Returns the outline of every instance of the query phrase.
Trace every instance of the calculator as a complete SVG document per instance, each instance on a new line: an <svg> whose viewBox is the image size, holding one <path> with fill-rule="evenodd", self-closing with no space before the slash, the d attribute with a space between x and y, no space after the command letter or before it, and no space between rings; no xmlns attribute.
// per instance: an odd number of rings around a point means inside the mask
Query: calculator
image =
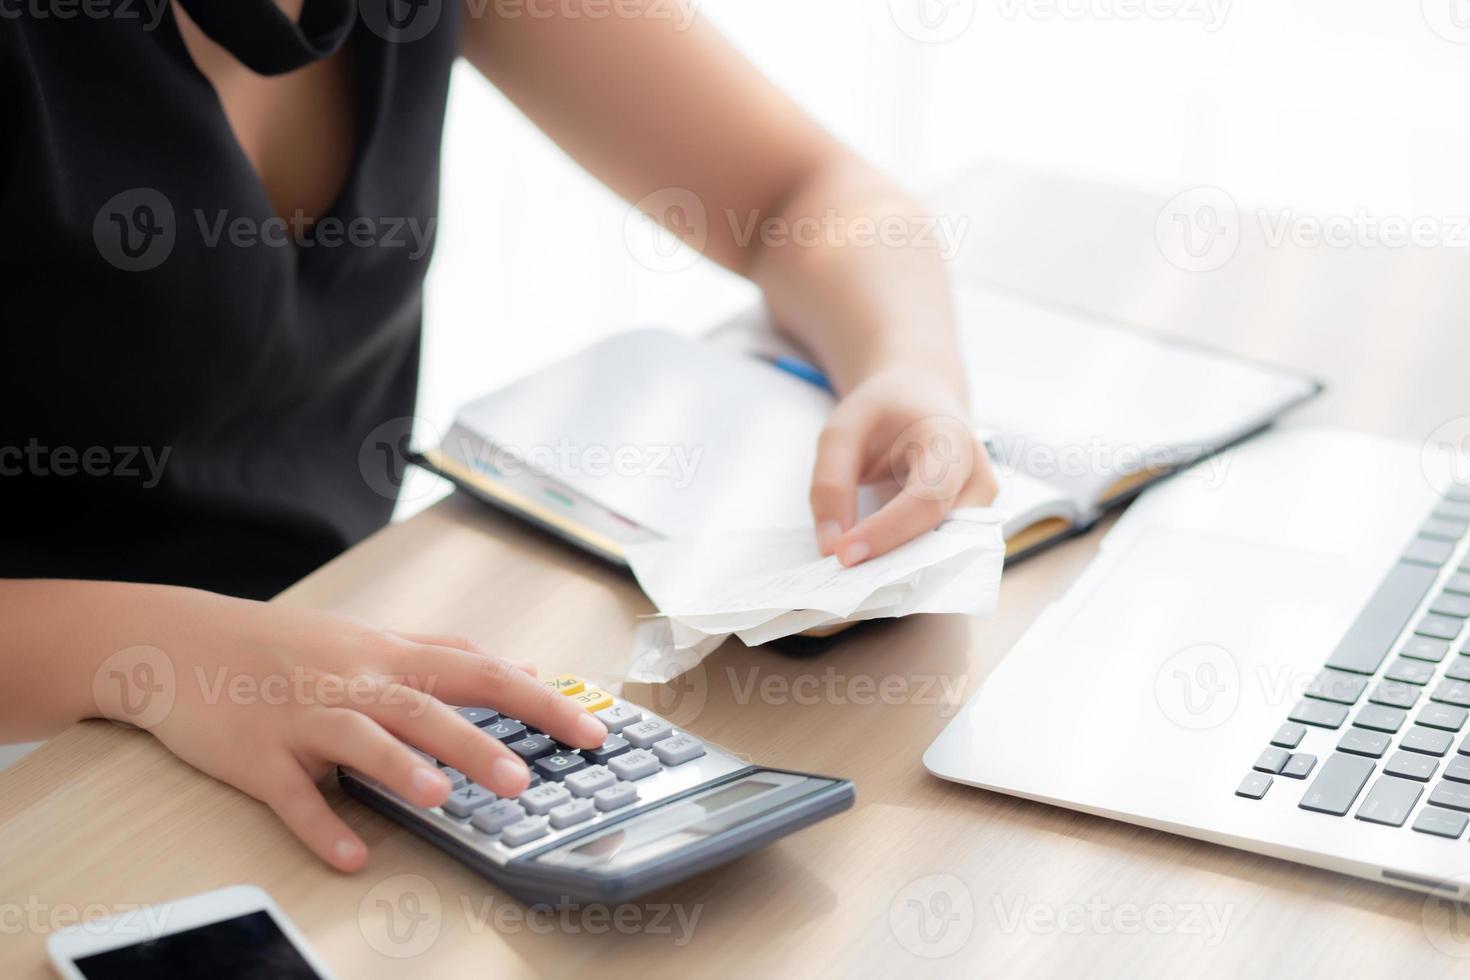
<svg viewBox="0 0 1470 980"><path fill-rule="evenodd" d="M576 750L517 720L480 706L458 708L459 713L524 759L532 771L531 786L516 798L501 798L435 759L454 787L444 805L428 809L411 804L366 775L347 768L338 769L343 790L436 844L528 905L624 902L724 863L852 806L856 791L849 780L754 766L637 706L568 674L544 682L604 722L609 736L598 749Z"/></svg>

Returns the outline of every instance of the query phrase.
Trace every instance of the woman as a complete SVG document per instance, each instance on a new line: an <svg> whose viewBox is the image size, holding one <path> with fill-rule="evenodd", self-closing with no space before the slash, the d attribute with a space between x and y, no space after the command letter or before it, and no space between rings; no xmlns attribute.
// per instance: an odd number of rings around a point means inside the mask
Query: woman
<svg viewBox="0 0 1470 980"><path fill-rule="evenodd" d="M398 635L332 615L268 606L264 600L387 521L391 506L358 469L366 435L413 413L425 253L403 229L431 229L450 64L464 55L582 163L630 201L681 187L714 215L758 215L794 226L801 218L918 215L912 202L815 126L679 1L661 0L155 0L146 4L6 7L0 30L7 142L0 150L0 256L4 261L8 380L0 389L0 494L7 527L0 545L0 606L8 678L0 698L0 741L39 737L98 713L147 727L181 758L267 803L322 860L349 872L364 864L365 846L328 807L314 784L335 762L355 766L425 807L447 798L447 778L398 740L410 742L503 796L527 787L527 767L445 704L491 705L581 748L600 745L606 730L516 666L456 637ZM938 251L918 245L781 247L712 219L706 254L758 283L781 324L820 360L842 398L820 444L810 497L821 550L853 565L932 528L955 503L988 502L995 489L985 454L942 437L967 404L945 274ZM220 678L355 683L355 696L223 697ZM856 522L855 487L892 471L915 486L935 461L943 478ZM162 717L141 697L168 670L176 688Z"/></svg>

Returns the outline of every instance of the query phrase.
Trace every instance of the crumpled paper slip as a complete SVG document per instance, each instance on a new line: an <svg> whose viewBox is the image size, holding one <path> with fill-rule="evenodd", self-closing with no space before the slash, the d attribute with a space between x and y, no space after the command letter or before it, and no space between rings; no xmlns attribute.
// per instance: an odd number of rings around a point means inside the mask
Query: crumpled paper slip
<svg viewBox="0 0 1470 980"><path fill-rule="evenodd" d="M639 582L659 610L659 617L639 626L627 681L660 684L698 663L733 633L751 647L803 631L840 623L924 613L990 614L996 606L1004 554L1002 526L1005 515L988 507L955 510L938 528L884 555L847 569L833 557L821 557L810 528L735 533L680 540L664 540L626 547L625 556Z"/></svg>

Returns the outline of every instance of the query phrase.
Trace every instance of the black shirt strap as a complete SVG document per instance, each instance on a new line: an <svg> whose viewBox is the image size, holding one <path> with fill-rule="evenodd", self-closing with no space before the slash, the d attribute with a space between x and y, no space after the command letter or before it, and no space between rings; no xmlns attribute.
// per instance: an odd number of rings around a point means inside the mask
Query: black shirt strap
<svg viewBox="0 0 1470 980"><path fill-rule="evenodd" d="M356 13L355 0L305 0L298 23L293 23L273 0L178 0L188 14L207 36L228 50L245 66L261 75L277 75L293 71L334 53L344 42L352 28Z"/></svg>

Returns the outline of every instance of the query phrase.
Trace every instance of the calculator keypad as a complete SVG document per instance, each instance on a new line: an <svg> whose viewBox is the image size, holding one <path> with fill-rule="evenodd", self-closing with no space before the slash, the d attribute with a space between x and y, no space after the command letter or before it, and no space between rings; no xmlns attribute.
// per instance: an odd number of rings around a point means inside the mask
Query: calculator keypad
<svg viewBox="0 0 1470 980"><path fill-rule="evenodd" d="M514 799L501 799L449 767L442 767L455 789L442 807L423 810L421 815L498 862L509 860L521 848L548 844L564 833L575 833L604 820L617 818L746 768L748 764L708 747L698 739L632 703L623 701L569 673L542 682L599 718L610 731L601 748L575 750L516 719L500 716L485 708L459 709L462 715L505 744L526 762L532 773L531 786Z"/></svg>

